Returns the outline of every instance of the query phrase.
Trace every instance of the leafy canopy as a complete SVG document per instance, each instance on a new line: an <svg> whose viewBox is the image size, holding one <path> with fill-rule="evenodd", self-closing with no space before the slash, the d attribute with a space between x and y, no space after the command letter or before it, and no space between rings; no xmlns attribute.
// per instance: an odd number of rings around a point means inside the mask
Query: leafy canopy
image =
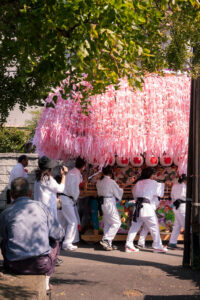
<svg viewBox="0 0 200 300"><path fill-rule="evenodd" d="M67 0L1 0L0 13L0 93L1 97L0 106L1 122L5 121L9 111L18 102L22 111L28 105L40 105L52 87L56 87L69 74L73 83L80 79L82 73L88 74L87 80L93 85L93 94L103 92L106 86L110 84L117 85L119 78L126 76L133 87L141 86L143 75L148 72L160 72L165 68L184 71L189 70L193 76L199 75L200 47L199 39L200 27L200 6L198 0ZM83 107L87 107L87 97L83 97L82 101ZM195 45L195 53L191 65L192 49ZM70 91L72 84L66 88L66 92Z"/></svg>
<svg viewBox="0 0 200 300"><path fill-rule="evenodd" d="M24 147L26 143L27 143L29 139L29 135L27 131L21 130L14 128L9 128L1 127L0 130L0 153L4 153L17 152L17 153L24 152Z"/></svg>

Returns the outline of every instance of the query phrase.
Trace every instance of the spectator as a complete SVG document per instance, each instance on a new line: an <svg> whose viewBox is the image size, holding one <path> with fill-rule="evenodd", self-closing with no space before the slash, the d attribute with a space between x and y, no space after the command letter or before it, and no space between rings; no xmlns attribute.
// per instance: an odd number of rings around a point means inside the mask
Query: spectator
<svg viewBox="0 0 200 300"><path fill-rule="evenodd" d="M53 273L60 246L59 242L64 238L64 230L53 215L49 210L46 205L38 201L31 200L30 195L29 182L24 178L20 177L11 182L11 195L14 200L14 202L12 206L4 210L0 215L0 227L1 249L4 260L4 266L7 271L17 274L31 274L33 275L42 274L46 275L46 286L49 290L49 276Z"/></svg>
<svg viewBox="0 0 200 300"><path fill-rule="evenodd" d="M52 160L46 156L42 156L38 161L38 164L39 168L36 172L36 180L34 184L34 198L39 201L43 202L49 208L56 218L57 218L57 193L61 193L64 191L65 185L65 177L68 170L64 165L61 169L61 176L62 176L60 184L58 184L51 174L53 168L57 166L57 162L53 160Z"/></svg>
<svg viewBox="0 0 200 300"><path fill-rule="evenodd" d="M27 170L24 168L28 166L28 157L25 155L21 155L18 159L18 163L13 167L10 174L8 186L7 193L7 204L10 204L12 201L10 195L11 182L16 178L21 177L27 178L28 177Z"/></svg>

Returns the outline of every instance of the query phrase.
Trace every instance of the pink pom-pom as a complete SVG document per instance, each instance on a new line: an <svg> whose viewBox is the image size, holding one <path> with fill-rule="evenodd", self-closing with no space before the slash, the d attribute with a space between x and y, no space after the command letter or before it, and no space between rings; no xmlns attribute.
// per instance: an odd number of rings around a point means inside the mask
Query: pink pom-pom
<svg viewBox="0 0 200 300"><path fill-rule="evenodd" d="M53 90L46 99L46 103L53 103L53 96L57 96L57 102L54 109L45 107L38 125L33 141L39 155L46 155L55 159L63 159L74 158L80 155L88 161L102 166L108 164L108 160L112 158L114 163L115 154L119 157L132 161L133 157L138 155L138 153L145 153L154 154L156 158L161 157L164 152L169 154L171 158L175 154L179 157L183 155L183 159L177 162L179 168L186 168L187 164L186 159L187 155L189 127L190 95L190 78L186 76L166 76L162 77L155 75L150 75L145 78L143 89L134 91L129 87L126 79L121 79L119 83L119 89L115 90L113 86L108 86L104 94L92 96L87 100L92 103L89 107L87 116L82 113L82 109L80 102L83 97L80 90L81 84L84 91L91 89L93 88L86 80L87 75L84 73L82 82L77 85L68 76L61 86ZM69 87L71 83L73 88L71 92L72 96L68 95L66 100L62 98L61 92L64 88L64 83ZM123 166L128 164L127 162L117 162ZM146 161L148 164L148 157Z"/></svg>

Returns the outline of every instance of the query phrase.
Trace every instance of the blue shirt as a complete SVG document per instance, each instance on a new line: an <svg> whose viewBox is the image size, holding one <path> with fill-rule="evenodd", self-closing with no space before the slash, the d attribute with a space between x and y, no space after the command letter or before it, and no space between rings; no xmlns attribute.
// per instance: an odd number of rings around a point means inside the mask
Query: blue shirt
<svg viewBox="0 0 200 300"><path fill-rule="evenodd" d="M44 255L48 254L50 252L51 248L49 244L49 239L50 237L56 240L62 240L64 236L64 230L53 215L49 210L47 206L40 202L32 200L26 197L21 197L16 199L13 205L3 211L0 215L0 237L6 241L6 257L9 261L13 261L22 260L30 257Z"/></svg>

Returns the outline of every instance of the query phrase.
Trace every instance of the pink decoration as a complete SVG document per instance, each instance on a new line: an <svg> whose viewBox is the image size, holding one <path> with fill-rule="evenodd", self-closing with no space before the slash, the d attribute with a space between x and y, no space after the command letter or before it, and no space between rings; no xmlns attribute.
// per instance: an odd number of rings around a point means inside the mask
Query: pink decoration
<svg viewBox="0 0 200 300"><path fill-rule="evenodd" d="M130 162L133 167L141 167L143 165L144 161L143 157L140 155L138 156L136 156L130 159Z"/></svg>
<svg viewBox="0 0 200 300"><path fill-rule="evenodd" d="M178 156L179 155L175 155L174 158L174 164L177 166L179 166L180 160L181 162L184 158L184 155Z"/></svg>
<svg viewBox="0 0 200 300"><path fill-rule="evenodd" d="M143 89L134 91L129 87L126 79L120 80L119 89L115 90L113 86L109 86L104 94L92 96L87 100L92 103L88 110L88 116L83 114L80 102L82 95L78 86L74 85L71 93L66 100L62 99L61 92L62 86L54 90L46 99L46 103L51 103L55 94L58 98L54 108L44 108L43 113L37 127L33 142L36 146L37 152L41 155L46 155L54 159L61 159L65 160L79 156L83 157L90 163L95 162L102 166L108 163L108 160L117 156L123 158L131 159L139 153L146 153L147 156L153 154L157 157L161 157L164 152L168 154L173 158L175 154L179 157L183 155L183 159L179 163L179 169L185 172L187 167L188 130L189 120L190 98L190 78L184 75L178 76L173 75L161 77L154 74L145 78ZM86 82L86 75L81 84L85 91L92 88L90 84ZM69 78L64 82L69 84Z"/></svg>

